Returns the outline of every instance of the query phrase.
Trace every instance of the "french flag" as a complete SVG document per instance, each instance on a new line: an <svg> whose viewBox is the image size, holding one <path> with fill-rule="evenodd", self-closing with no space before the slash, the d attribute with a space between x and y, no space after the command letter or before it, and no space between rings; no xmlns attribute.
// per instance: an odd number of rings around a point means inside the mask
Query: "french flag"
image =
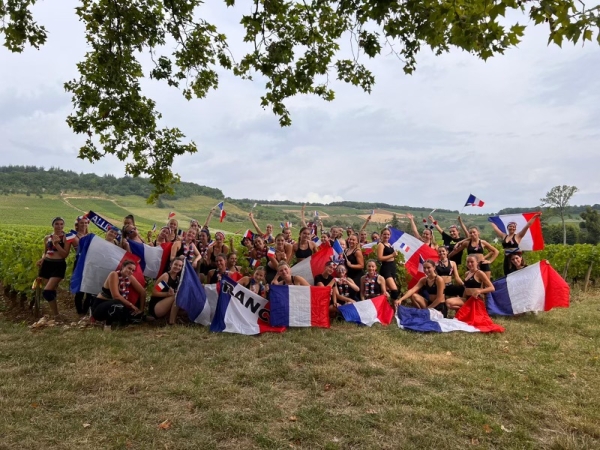
<svg viewBox="0 0 600 450"><path fill-rule="evenodd" d="M483 207L484 205L484 201L481 200L476 197L472 194L470 194L464 206Z"/></svg>
<svg viewBox="0 0 600 450"><path fill-rule="evenodd" d="M186 260L180 276L180 280L175 299L176 305L187 313L190 320L194 322L201 323L200 317L207 304L207 298L206 293L191 263Z"/></svg>
<svg viewBox="0 0 600 450"><path fill-rule="evenodd" d="M318 246L316 247L320 247L322 243L320 239L317 235L316 235L311 238L311 240Z"/></svg>
<svg viewBox="0 0 600 450"><path fill-rule="evenodd" d="M160 244L160 246L153 247L148 245L133 241L129 241L130 251L139 258L139 264L143 272L144 276L155 279L164 273L170 258L172 242Z"/></svg>
<svg viewBox="0 0 600 450"><path fill-rule="evenodd" d="M272 326L295 327L317 327L330 328L329 311L329 306L331 294L331 287L297 286L289 286L271 285L270 290L271 309L270 318L270 323Z"/></svg>
<svg viewBox="0 0 600 450"><path fill-rule="evenodd" d="M412 277L419 277L423 275L422 262L428 259L436 261L440 258L436 250L429 247L420 240L409 234L395 228L389 226L390 234L390 243L392 247L404 255L405 264L408 274Z"/></svg>
<svg viewBox="0 0 600 450"><path fill-rule="evenodd" d="M344 305L338 307L339 312L343 315L345 321L365 325L370 327L376 323L381 323L384 327L390 324L394 316L394 311L387 300L386 295L381 295L370 299Z"/></svg>
<svg viewBox="0 0 600 450"><path fill-rule="evenodd" d="M254 234L251 230L247 229L243 236L243 237L247 239L252 240L254 239Z"/></svg>
<svg viewBox="0 0 600 450"><path fill-rule="evenodd" d="M538 217L529 228L519 244L519 249L526 251L536 251L544 249L544 244L541 223ZM526 225L537 213L530 213L493 216L488 218L488 221L494 223L502 232L507 234L507 230L508 224L512 222L516 223L517 233L525 227Z"/></svg>
<svg viewBox="0 0 600 450"><path fill-rule="evenodd" d="M322 274L326 263L331 260L331 258L334 254L333 248L327 244L323 244L318 251L291 268L292 275L298 275L304 278L309 284L314 285L314 279L317 275Z"/></svg>
<svg viewBox="0 0 600 450"><path fill-rule="evenodd" d="M425 261L421 255L419 255L419 262L417 272L417 274L411 277L411 278L407 285L408 289L412 289L418 282L421 278L425 277L425 275L423 265Z"/></svg>
<svg viewBox="0 0 600 450"><path fill-rule="evenodd" d="M560 307L569 307L570 299L570 287L554 269L546 259L537 263L510 274L506 277L493 282L495 291L487 295L487 306L489 314L504 315L512 315L532 311L548 311L553 308Z"/></svg>
<svg viewBox="0 0 600 450"><path fill-rule="evenodd" d="M97 295L101 289L111 271L119 270L124 261L130 260L136 263L136 269L133 275L140 283L143 286L145 286L145 279L139 263L139 258L135 255L126 251L122 248L91 233L81 238L79 242L79 257L71 278L70 288L72 293L82 292ZM139 296L135 290L130 289L129 299L132 303L136 304Z"/></svg>
<svg viewBox="0 0 600 450"><path fill-rule="evenodd" d="M226 332L249 335L259 334L265 332L281 332L285 331L285 327L277 327L271 326L269 322L270 312L270 306L269 301L239 284L226 276L223 276L220 283L221 287L219 294L215 312L210 327L210 331L215 332Z"/></svg>
<svg viewBox="0 0 600 450"><path fill-rule="evenodd" d="M267 252L267 257L275 257L276 253L275 249L271 247L270 246Z"/></svg>
<svg viewBox="0 0 600 450"><path fill-rule="evenodd" d="M220 222L224 222L223 221L226 216L226 213L224 209L224 202L220 202L217 206L220 210Z"/></svg>
<svg viewBox="0 0 600 450"><path fill-rule="evenodd" d="M65 240L68 242L70 242L76 238L77 236L76 232L72 231L65 235Z"/></svg>
<svg viewBox="0 0 600 450"><path fill-rule="evenodd" d="M262 261L258 260L250 258L249 261L249 263L250 267L255 268L260 266L261 262Z"/></svg>
<svg viewBox="0 0 600 450"><path fill-rule="evenodd" d="M454 319L450 319L444 318L442 313L434 309L424 309L410 308L403 306L399 306L396 317L398 325L401 329L405 329L420 332L450 332L454 331L473 332L504 332L504 328L494 323L487 313L485 303L480 298L470 297L461 308L457 311Z"/></svg>

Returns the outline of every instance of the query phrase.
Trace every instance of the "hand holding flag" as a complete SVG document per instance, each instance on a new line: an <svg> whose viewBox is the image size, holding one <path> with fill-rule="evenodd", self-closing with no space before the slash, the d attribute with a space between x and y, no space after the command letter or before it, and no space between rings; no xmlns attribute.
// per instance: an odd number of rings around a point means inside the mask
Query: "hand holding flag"
<svg viewBox="0 0 600 450"><path fill-rule="evenodd" d="M224 209L224 201L221 201L217 206L220 210L220 222L224 222L223 221L226 216L226 213Z"/></svg>

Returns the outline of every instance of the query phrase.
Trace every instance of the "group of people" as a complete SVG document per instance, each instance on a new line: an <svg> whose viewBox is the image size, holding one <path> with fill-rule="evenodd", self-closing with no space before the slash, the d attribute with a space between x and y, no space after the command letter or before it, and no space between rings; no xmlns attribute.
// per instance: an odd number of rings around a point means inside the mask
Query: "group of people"
<svg viewBox="0 0 600 450"><path fill-rule="evenodd" d="M154 240L154 232L148 232L146 239L141 237L132 215L125 216L121 230L113 226L106 233L105 240L128 250L131 241L154 246L172 242L168 267L156 281L148 306L148 314L156 319L166 317L169 324L175 323L178 312L175 299L183 266L189 261L204 284L219 283L223 275L231 278L257 294L268 298L270 285L310 285L306 279L292 273L292 267L313 255L321 246L339 244L343 253L326 263L322 273L315 277L314 285L332 287L330 310L332 316L339 314L338 306L385 295L397 306L409 299L416 308L435 308L447 316L448 310L458 310L470 296L483 298L493 290L490 265L499 255L498 249L480 237L477 227L467 228L459 215L458 220L460 228L454 224L445 231L431 215L420 233L412 215L407 214L413 235L438 253L439 261L426 260L423 264L424 277L403 295L400 294L397 276L398 252L390 243L390 228L372 233L368 242L366 228L372 218L368 216L358 233L348 226L345 237L341 227L332 227L325 232L321 221L305 222L303 206L298 240L293 240L291 227L284 226L276 236L272 224L263 231L250 211L249 218L257 233L248 232L242 237L243 254L236 253L231 235L227 246L225 234L221 231L211 234L209 224L215 209L213 208L202 226L193 219L185 232L174 217L159 232ZM141 320L146 309L146 293L144 288L132 275L136 267L134 261L124 261L119 270L111 272L98 295L75 293L75 304L78 314L85 314L91 309L92 317L108 324ZM65 235L63 218L57 217L52 222L53 232L44 238L44 253L39 262L39 278L46 281L42 294L47 301L53 314L57 316L56 291L67 270L66 259L71 249L75 249L77 262L79 240L89 233L87 216L78 216L74 229ZM519 231L514 223L509 224L506 234L491 224L501 241L504 252L504 275L526 267L518 245L540 212ZM458 268L466 251L466 273L461 279ZM247 257L250 269L247 274L237 262ZM376 243L375 257L366 257L366 247L371 247ZM139 302L129 301L131 290L138 292ZM443 245L438 245L432 230L441 233Z"/></svg>

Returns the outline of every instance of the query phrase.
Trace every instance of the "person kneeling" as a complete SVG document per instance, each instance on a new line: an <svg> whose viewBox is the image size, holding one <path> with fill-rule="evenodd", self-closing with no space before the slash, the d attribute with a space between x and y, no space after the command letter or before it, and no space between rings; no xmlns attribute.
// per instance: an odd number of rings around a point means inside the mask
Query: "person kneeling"
<svg viewBox="0 0 600 450"><path fill-rule="evenodd" d="M137 265L131 260L124 261L120 270L110 272L104 284L100 293L93 299L92 310L92 317L98 321L105 321L106 325L110 326L116 323L120 325L125 325L137 319L141 319L142 313L145 303L146 292L142 285L132 276ZM131 287L140 294L140 308L128 300Z"/></svg>
<svg viewBox="0 0 600 450"><path fill-rule="evenodd" d="M156 281L155 289L149 303L149 314L157 319L167 316L169 314L168 324L173 324L175 320L178 310L175 302L177 290L180 282L180 276L185 260L185 256L178 256L172 262L169 271L160 276Z"/></svg>

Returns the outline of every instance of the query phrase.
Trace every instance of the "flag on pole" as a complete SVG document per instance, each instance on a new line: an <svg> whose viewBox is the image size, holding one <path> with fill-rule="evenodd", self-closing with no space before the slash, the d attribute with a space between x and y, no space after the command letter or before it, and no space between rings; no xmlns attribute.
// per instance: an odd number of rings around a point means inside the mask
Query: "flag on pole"
<svg viewBox="0 0 600 450"><path fill-rule="evenodd" d="M384 327L390 324L394 316L394 311L388 302L385 295L381 295L370 299L353 303L349 303L338 307L339 312L343 315L345 321L365 325L370 327L376 323L381 323Z"/></svg>
<svg viewBox="0 0 600 450"><path fill-rule="evenodd" d="M224 209L224 202L220 202L217 206L220 210L220 222L224 222L223 221L226 216L226 213Z"/></svg>
<svg viewBox="0 0 600 450"><path fill-rule="evenodd" d="M529 228L519 243L519 249L525 251L535 251L544 249L544 244L541 223L538 217ZM496 225L503 233L507 234L508 224L515 223L517 228L517 233L526 226L525 225L538 213L530 213L515 214L494 216L488 218L488 221Z"/></svg>
<svg viewBox="0 0 600 450"><path fill-rule="evenodd" d="M157 227L156 224L157 223L154 223L152 229L153 234L155 232Z"/></svg>
<svg viewBox="0 0 600 450"><path fill-rule="evenodd" d="M483 207L484 205L484 201L481 200L476 197L472 194L470 194L464 206Z"/></svg>
<svg viewBox="0 0 600 450"><path fill-rule="evenodd" d="M512 273L505 277L493 282L495 291L487 295L487 308L489 313L499 315L512 315L532 311L548 311L556 307L569 307L570 287L554 269L546 259Z"/></svg>
<svg viewBox="0 0 600 450"><path fill-rule="evenodd" d="M243 236L243 237L247 239L252 240L254 239L254 234L251 230L247 229Z"/></svg>
<svg viewBox="0 0 600 450"><path fill-rule="evenodd" d="M171 211L168 216L168 220L169 220L175 217L176 215L176 213L172 211Z"/></svg>

